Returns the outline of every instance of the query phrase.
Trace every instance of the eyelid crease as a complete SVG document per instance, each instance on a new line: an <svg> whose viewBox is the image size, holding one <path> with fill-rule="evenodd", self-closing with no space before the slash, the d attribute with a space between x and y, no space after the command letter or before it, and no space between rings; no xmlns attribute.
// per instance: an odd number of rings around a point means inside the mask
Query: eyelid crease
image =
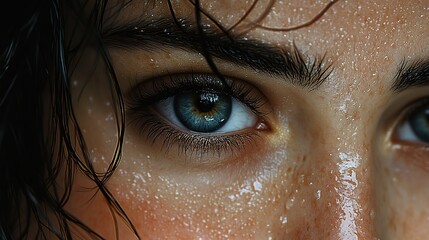
<svg viewBox="0 0 429 240"><path fill-rule="evenodd" d="M180 74L169 74L164 77L157 77L140 84L128 94L130 98L128 102L131 111L138 111L138 109L145 108L157 102L168 98L178 94L193 91L209 91L226 94L238 100L251 109L253 113L260 117L266 116L272 111L263 109L267 102L263 94L258 91L256 87L251 86L251 84L238 80L233 80L226 77L226 81L229 85L228 92L226 92L222 82L214 76L209 74L198 74L194 73L186 74Z"/></svg>

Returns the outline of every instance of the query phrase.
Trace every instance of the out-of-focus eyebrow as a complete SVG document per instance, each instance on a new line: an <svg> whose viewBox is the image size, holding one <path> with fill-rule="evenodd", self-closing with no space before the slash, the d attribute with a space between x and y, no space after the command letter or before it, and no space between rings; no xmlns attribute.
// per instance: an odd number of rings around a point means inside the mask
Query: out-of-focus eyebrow
<svg viewBox="0 0 429 240"><path fill-rule="evenodd" d="M221 59L277 77L283 79L291 84L312 90L317 89L322 83L326 81L332 70L331 65L324 63L324 57L308 56L303 55L296 47L290 48L282 48L272 46L257 40L227 34L216 28L206 26L205 31L205 36L209 54L217 58ZM172 47L182 49L186 51L201 52L200 36L198 33L194 23L183 20L180 25L176 22L169 18L162 18L155 20L145 20L138 22L123 23L116 26L108 27L103 30L102 35L103 40L107 47L112 48L123 48L131 50L138 49L142 49L148 51L162 51Z"/></svg>
<svg viewBox="0 0 429 240"><path fill-rule="evenodd" d="M400 92L413 87L425 86L429 86L429 57L425 59L420 59L412 61L402 61L393 82L392 87L393 92Z"/></svg>

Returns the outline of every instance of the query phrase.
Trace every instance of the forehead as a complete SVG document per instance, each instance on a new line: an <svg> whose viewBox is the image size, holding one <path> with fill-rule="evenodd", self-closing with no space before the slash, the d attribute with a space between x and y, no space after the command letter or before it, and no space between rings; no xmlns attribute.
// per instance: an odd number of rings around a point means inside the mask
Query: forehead
<svg viewBox="0 0 429 240"><path fill-rule="evenodd" d="M317 21L301 31L294 31L294 33L321 34L317 29L321 29L325 32L330 30L342 32L346 29L355 33L359 32L380 31L384 33L398 32L408 27L419 27L423 27L423 23L429 20L429 2L425 0L416 1L398 0L383 0L371 1L357 0L353 1L341 0L291 0L287 1L279 0L200 0L199 4L206 14L212 16L214 20L226 27L231 26L241 19L243 24L237 25L237 29L249 23L257 23L266 27L276 28L280 29L294 27L307 22L317 16L327 5L332 5L328 11ZM170 15L169 2L177 16L191 19L195 18L194 4L189 0L162 0L158 1L126 0L114 0L109 3L108 9L114 9L113 13L121 15L120 19L148 18L166 15ZM254 31L262 31L262 29L255 28ZM421 32L427 29L421 28ZM206 19L208 23L211 21Z"/></svg>
<svg viewBox="0 0 429 240"><path fill-rule="evenodd" d="M204 23L214 27L215 22L227 29L233 26L232 32L236 34L242 34L243 38L252 38L271 45L282 47L288 47L295 45L302 51L311 55L326 55L328 61L333 64L340 78L345 82L383 82L392 80L401 61L409 59L426 58L429 53L427 46L429 41L429 2L425 0L417 1L392 0L366 1L355 1L339 0L322 13L332 1L326 0L295 0L287 1L257 0L253 1L247 0L201 0L200 3L204 13L211 16L212 20L203 16ZM143 1L139 0L127 1L118 0L110 3L110 12L114 14L117 21L135 21L139 19L155 19L161 16L170 18L171 12L167 1ZM176 0L170 2L176 16L191 21L195 21L195 7L189 0ZM284 30L307 24L316 18L317 20L307 26L291 31ZM266 29L259 26L267 27L272 29Z"/></svg>
<svg viewBox="0 0 429 240"><path fill-rule="evenodd" d="M233 1L227 0L201 0L200 4L202 9L216 21L226 28L233 26L236 32L241 32L248 29L249 24L253 23L266 27L279 29L279 31L273 31L255 27L248 31L248 35L270 43L279 45L295 43L308 50L323 51L340 47L363 47L372 52L388 49L392 54L399 49L404 49L407 57L413 57L412 45L423 40L427 41L429 34L429 4L428 0L412 1L401 0L355 1L339 0L328 9L317 21L306 27L293 31L280 31L280 29L286 29L307 23L316 17L332 0L291 0L287 1L279 0L237 0ZM159 16L171 16L168 2L170 2L177 16L191 20L195 19L195 7L189 0L153 1L131 0L132 1L116 0L109 3L111 9L115 9L111 12L120 17L114 17L120 21L134 20L140 18L155 18ZM212 20L204 19L207 24L213 24ZM243 20L240 25L235 25L239 20ZM318 45L312 49L311 45ZM404 52L399 52L395 54L404 54Z"/></svg>

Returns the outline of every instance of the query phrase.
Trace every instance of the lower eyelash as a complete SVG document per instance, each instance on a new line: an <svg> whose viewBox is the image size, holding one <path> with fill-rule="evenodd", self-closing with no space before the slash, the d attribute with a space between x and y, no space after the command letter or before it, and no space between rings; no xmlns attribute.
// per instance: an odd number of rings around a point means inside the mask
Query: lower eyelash
<svg viewBox="0 0 429 240"><path fill-rule="evenodd" d="M185 156L194 159L198 159L196 163L199 164L210 164L209 159L215 157L220 158L224 155L234 157L236 153L240 153L248 144L256 145L256 138L260 137L257 132L250 132L237 134L227 135L199 134L197 133L185 133L172 127L167 121L152 113L141 113L133 114L133 119L129 122L139 129L141 135L145 136L153 144L159 141L162 141L162 145L161 150L168 152L174 147L177 147L177 153L181 156Z"/></svg>

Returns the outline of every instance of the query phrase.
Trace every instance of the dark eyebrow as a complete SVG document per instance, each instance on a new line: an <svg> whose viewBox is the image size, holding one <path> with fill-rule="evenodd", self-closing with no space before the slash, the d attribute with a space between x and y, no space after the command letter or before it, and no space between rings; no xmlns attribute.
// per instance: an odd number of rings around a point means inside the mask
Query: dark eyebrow
<svg viewBox="0 0 429 240"><path fill-rule="evenodd" d="M331 65L324 64L324 57L306 56L301 53L295 46L292 48L282 48L271 46L258 40L250 39L238 36L227 34L216 28L206 27L204 30L209 53L215 57L277 77L284 79L291 84L296 85L312 90L318 88L328 77L332 71ZM162 18L155 20L124 23L103 29L102 36L103 40L107 47L112 47L130 49L143 49L149 51L162 51L169 47L179 48L188 51L201 52L201 46L198 33L194 23L182 20L179 25L171 19L167 18Z"/></svg>
<svg viewBox="0 0 429 240"><path fill-rule="evenodd" d="M420 59L412 61L407 61L403 60L400 65L397 73L393 81L392 87L391 89L395 92L400 92L413 87L429 86L429 58L424 59Z"/></svg>

